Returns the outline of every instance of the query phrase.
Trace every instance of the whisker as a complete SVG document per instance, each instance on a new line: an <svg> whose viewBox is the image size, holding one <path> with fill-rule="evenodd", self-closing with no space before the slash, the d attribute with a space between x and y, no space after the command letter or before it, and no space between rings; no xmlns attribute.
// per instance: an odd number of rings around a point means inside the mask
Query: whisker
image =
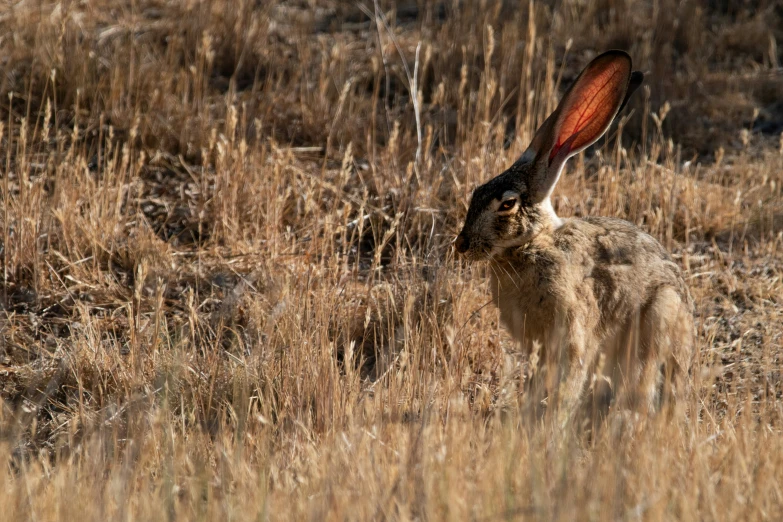
<svg viewBox="0 0 783 522"><path fill-rule="evenodd" d="M496 268L494 265L494 263L490 262L489 265L490 268L498 281L499 286L501 282L500 279L502 278L500 278Z"/></svg>
<svg viewBox="0 0 783 522"><path fill-rule="evenodd" d="M518 291L521 290L520 286L516 280L507 269L499 264L497 264L497 268L498 268L504 272L514 285ZM511 267L513 269L517 275L518 278L520 276L519 275L514 268L512 264ZM504 264L509 265L509 262Z"/></svg>
<svg viewBox="0 0 783 522"><path fill-rule="evenodd" d="M513 263L509 263L509 265L516 275L518 279L522 280L521 276L517 270Z"/></svg>

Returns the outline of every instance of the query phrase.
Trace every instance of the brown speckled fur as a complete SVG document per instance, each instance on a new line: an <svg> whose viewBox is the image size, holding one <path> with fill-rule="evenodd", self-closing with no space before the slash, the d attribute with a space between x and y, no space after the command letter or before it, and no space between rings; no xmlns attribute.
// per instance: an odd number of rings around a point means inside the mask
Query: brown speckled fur
<svg viewBox="0 0 783 522"><path fill-rule="evenodd" d="M693 354L692 300L680 269L658 241L626 221L610 218L561 219L554 214L549 198L566 160L599 138L636 87L642 83L642 73L632 73L630 56L621 51L608 51L591 62L535 136L530 148L512 167L475 190L462 231L455 242L455 248L469 260L488 260L492 271L491 285L494 304L498 306L502 322L526 350L541 349L547 360L558 362L560 408L566 420L579 404L598 367L610 387L594 385L595 399L613 398L623 407L650 412L657 411L663 403L674 404L684 393Z"/></svg>
<svg viewBox="0 0 783 522"><path fill-rule="evenodd" d="M567 357L557 358L567 363L565 401L575 402L580 397L600 353L605 355L605 371L615 388L629 382L636 388L625 396L630 405L656 411L663 396L681 395L692 357L692 303L680 269L656 240L625 221L609 218L568 219L557 229L548 227L525 246L508 249L491 260L492 268L491 286L493 301L499 308L503 324L528 351L536 340L546 349L566 350Z"/></svg>

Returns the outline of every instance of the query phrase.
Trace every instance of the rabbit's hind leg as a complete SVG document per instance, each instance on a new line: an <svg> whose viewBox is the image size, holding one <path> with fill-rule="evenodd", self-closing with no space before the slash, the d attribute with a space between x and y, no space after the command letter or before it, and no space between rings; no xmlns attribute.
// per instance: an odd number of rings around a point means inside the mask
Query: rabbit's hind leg
<svg viewBox="0 0 783 522"><path fill-rule="evenodd" d="M684 363L691 350L692 323L686 304L674 288L666 285L657 291L654 298L643 310L640 323L640 370L639 391L642 402L639 406L651 413L658 411L665 405L673 405L683 394L687 369L683 370Z"/></svg>

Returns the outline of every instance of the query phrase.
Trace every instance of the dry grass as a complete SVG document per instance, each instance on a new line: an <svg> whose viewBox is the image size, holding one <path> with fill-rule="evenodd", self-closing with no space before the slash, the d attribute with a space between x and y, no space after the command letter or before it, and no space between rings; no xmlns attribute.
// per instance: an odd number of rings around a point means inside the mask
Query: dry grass
<svg viewBox="0 0 783 522"><path fill-rule="evenodd" d="M783 264L783 107L780 103L783 12L776 1L750 3L592 0L516 6L516 2L289 2L90 2L6 4L0 15L1 208L0 383L0 498L4 520L343 520L780 519L783 514L783 452L781 392ZM611 415L605 430L558 433L526 403L523 385L532 368L499 325L489 299L484 266L464 266L449 249L473 188L517 158L562 89L594 53L610 47L627 48L650 79L602 150L572 161L554 196L559 215L609 215L629 219L662 241L685 268L697 306L699 356L686 418L623 421Z"/></svg>

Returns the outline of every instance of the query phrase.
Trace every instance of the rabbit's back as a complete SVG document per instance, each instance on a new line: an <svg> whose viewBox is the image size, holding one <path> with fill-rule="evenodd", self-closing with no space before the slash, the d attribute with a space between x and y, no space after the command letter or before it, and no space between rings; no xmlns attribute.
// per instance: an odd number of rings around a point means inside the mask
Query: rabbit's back
<svg viewBox="0 0 783 522"><path fill-rule="evenodd" d="M690 306L690 296L680 268L657 240L626 221L614 218L596 217L569 220L553 234L553 248L563 253L562 260L568 264L561 282L567 287L578 287L579 291L592 293L598 306L601 321L607 328L645 307L662 287L670 287L686 303Z"/></svg>

